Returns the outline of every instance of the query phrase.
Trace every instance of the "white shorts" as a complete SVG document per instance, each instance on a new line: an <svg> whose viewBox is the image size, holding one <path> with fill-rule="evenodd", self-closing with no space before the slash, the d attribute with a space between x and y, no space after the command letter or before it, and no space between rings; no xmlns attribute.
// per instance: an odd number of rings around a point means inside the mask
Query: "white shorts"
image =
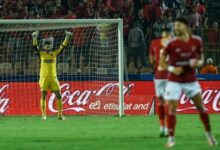
<svg viewBox="0 0 220 150"><path fill-rule="evenodd" d="M154 79L155 88L156 96L159 97L164 97L165 90L167 81L166 79Z"/></svg>
<svg viewBox="0 0 220 150"><path fill-rule="evenodd" d="M202 92L200 85L197 81L189 83L182 83L167 81L167 83L165 91L165 97L163 97L167 100L179 100L180 96L181 96L182 92L184 92L188 98L192 98L197 95L197 94Z"/></svg>

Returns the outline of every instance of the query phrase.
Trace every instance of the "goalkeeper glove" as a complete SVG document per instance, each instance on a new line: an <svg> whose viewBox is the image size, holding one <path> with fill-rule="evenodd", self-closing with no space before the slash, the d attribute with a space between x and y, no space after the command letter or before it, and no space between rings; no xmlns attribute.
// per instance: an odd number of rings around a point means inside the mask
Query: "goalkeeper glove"
<svg viewBox="0 0 220 150"><path fill-rule="evenodd" d="M40 32L36 31L31 34L33 39L37 39L37 38L39 34L39 33Z"/></svg>
<svg viewBox="0 0 220 150"><path fill-rule="evenodd" d="M72 33L67 31L65 31L66 36L67 40L68 38L69 40L72 35Z"/></svg>

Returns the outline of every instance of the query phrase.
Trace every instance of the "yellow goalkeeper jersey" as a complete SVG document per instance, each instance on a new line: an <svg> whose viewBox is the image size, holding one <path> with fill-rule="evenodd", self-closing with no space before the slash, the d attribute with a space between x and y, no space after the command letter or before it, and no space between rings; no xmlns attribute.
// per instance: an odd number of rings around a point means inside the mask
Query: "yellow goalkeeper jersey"
<svg viewBox="0 0 220 150"><path fill-rule="evenodd" d="M66 47L68 43L68 41L65 37L65 39L60 47L56 50L52 52L45 52L39 49L39 47L36 39L33 40L33 45L38 53L40 57L41 61L40 71L40 75L41 77L44 76L57 76L56 59L57 55L61 53L65 46Z"/></svg>
<svg viewBox="0 0 220 150"><path fill-rule="evenodd" d="M57 76L56 60L57 54L58 56L59 52L60 54L63 48L61 45L60 48L52 52L49 52L39 51L40 59L41 59L40 72L40 76Z"/></svg>

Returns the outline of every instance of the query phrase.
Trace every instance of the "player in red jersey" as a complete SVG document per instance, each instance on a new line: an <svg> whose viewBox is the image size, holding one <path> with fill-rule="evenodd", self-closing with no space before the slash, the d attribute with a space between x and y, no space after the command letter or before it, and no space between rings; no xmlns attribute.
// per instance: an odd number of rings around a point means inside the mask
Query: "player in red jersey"
<svg viewBox="0 0 220 150"><path fill-rule="evenodd" d="M155 90L158 101L157 110L160 123L160 137L166 137L168 133L167 134L167 130L165 122L165 109L164 96L167 79L167 70L163 68L159 65L160 56L162 53L164 48L167 44L170 39L171 39L170 32L167 28L164 28L162 35L162 38L156 39L151 42L150 48L150 52L149 59L151 64L154 65L155 73L154 82L155 86Z"/></svg>
<svg viewBox="0 0 220 150"><path fill-rule="evenodd" d="M168 104L168 115L167 121L168 131L169 137L168 138L167 147L173 147L175 144L174 135L176 123L176 112L178 101L180 97L183 91L194 103L199 113L202 122L205 128L206 132L206 136L210 146L216 146L217 142L211 133L211 129L210 124L209 117L202 103L201 91L202 91L200 86L196 78L195 72L195 68L201 67L204 61L203 50L203 46L201 38L197 36L191 35L187 20L183 18L176 18L174 25L174 31L176 38L175 38L169 42L162 55L160 61L160 65L168 70L168 79L165 91L165 97L164 97ZM165 59L168 57L168 63Z"/></svg>

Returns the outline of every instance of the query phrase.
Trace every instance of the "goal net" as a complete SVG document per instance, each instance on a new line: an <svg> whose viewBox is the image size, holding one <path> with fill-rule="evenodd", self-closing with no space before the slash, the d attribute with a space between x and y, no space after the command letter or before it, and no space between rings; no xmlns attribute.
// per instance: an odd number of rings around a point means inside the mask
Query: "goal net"
<svg viewBox="0 0 220 150"><path fill-rule="evenodd" d="M114 19L82 20L78 20L1 20L0 23L0 95L0 113L7 115L40 115L40 97L39 78L40 60L32 45L32 40L31 33L37 30L39 32L38 41L40 50L46 38L53 38L53 50L56 50L62 43L65 37L65 30L73 33L68 45L61 54L57 56L57 75L60 82L63 104L63 114L96 115L123 115L123 78L124 74L123 59L122 19ZM57 110L56 101L56 97L52 92L48 91L47 100L47 113L51 115L56 114Z"/></svg>

